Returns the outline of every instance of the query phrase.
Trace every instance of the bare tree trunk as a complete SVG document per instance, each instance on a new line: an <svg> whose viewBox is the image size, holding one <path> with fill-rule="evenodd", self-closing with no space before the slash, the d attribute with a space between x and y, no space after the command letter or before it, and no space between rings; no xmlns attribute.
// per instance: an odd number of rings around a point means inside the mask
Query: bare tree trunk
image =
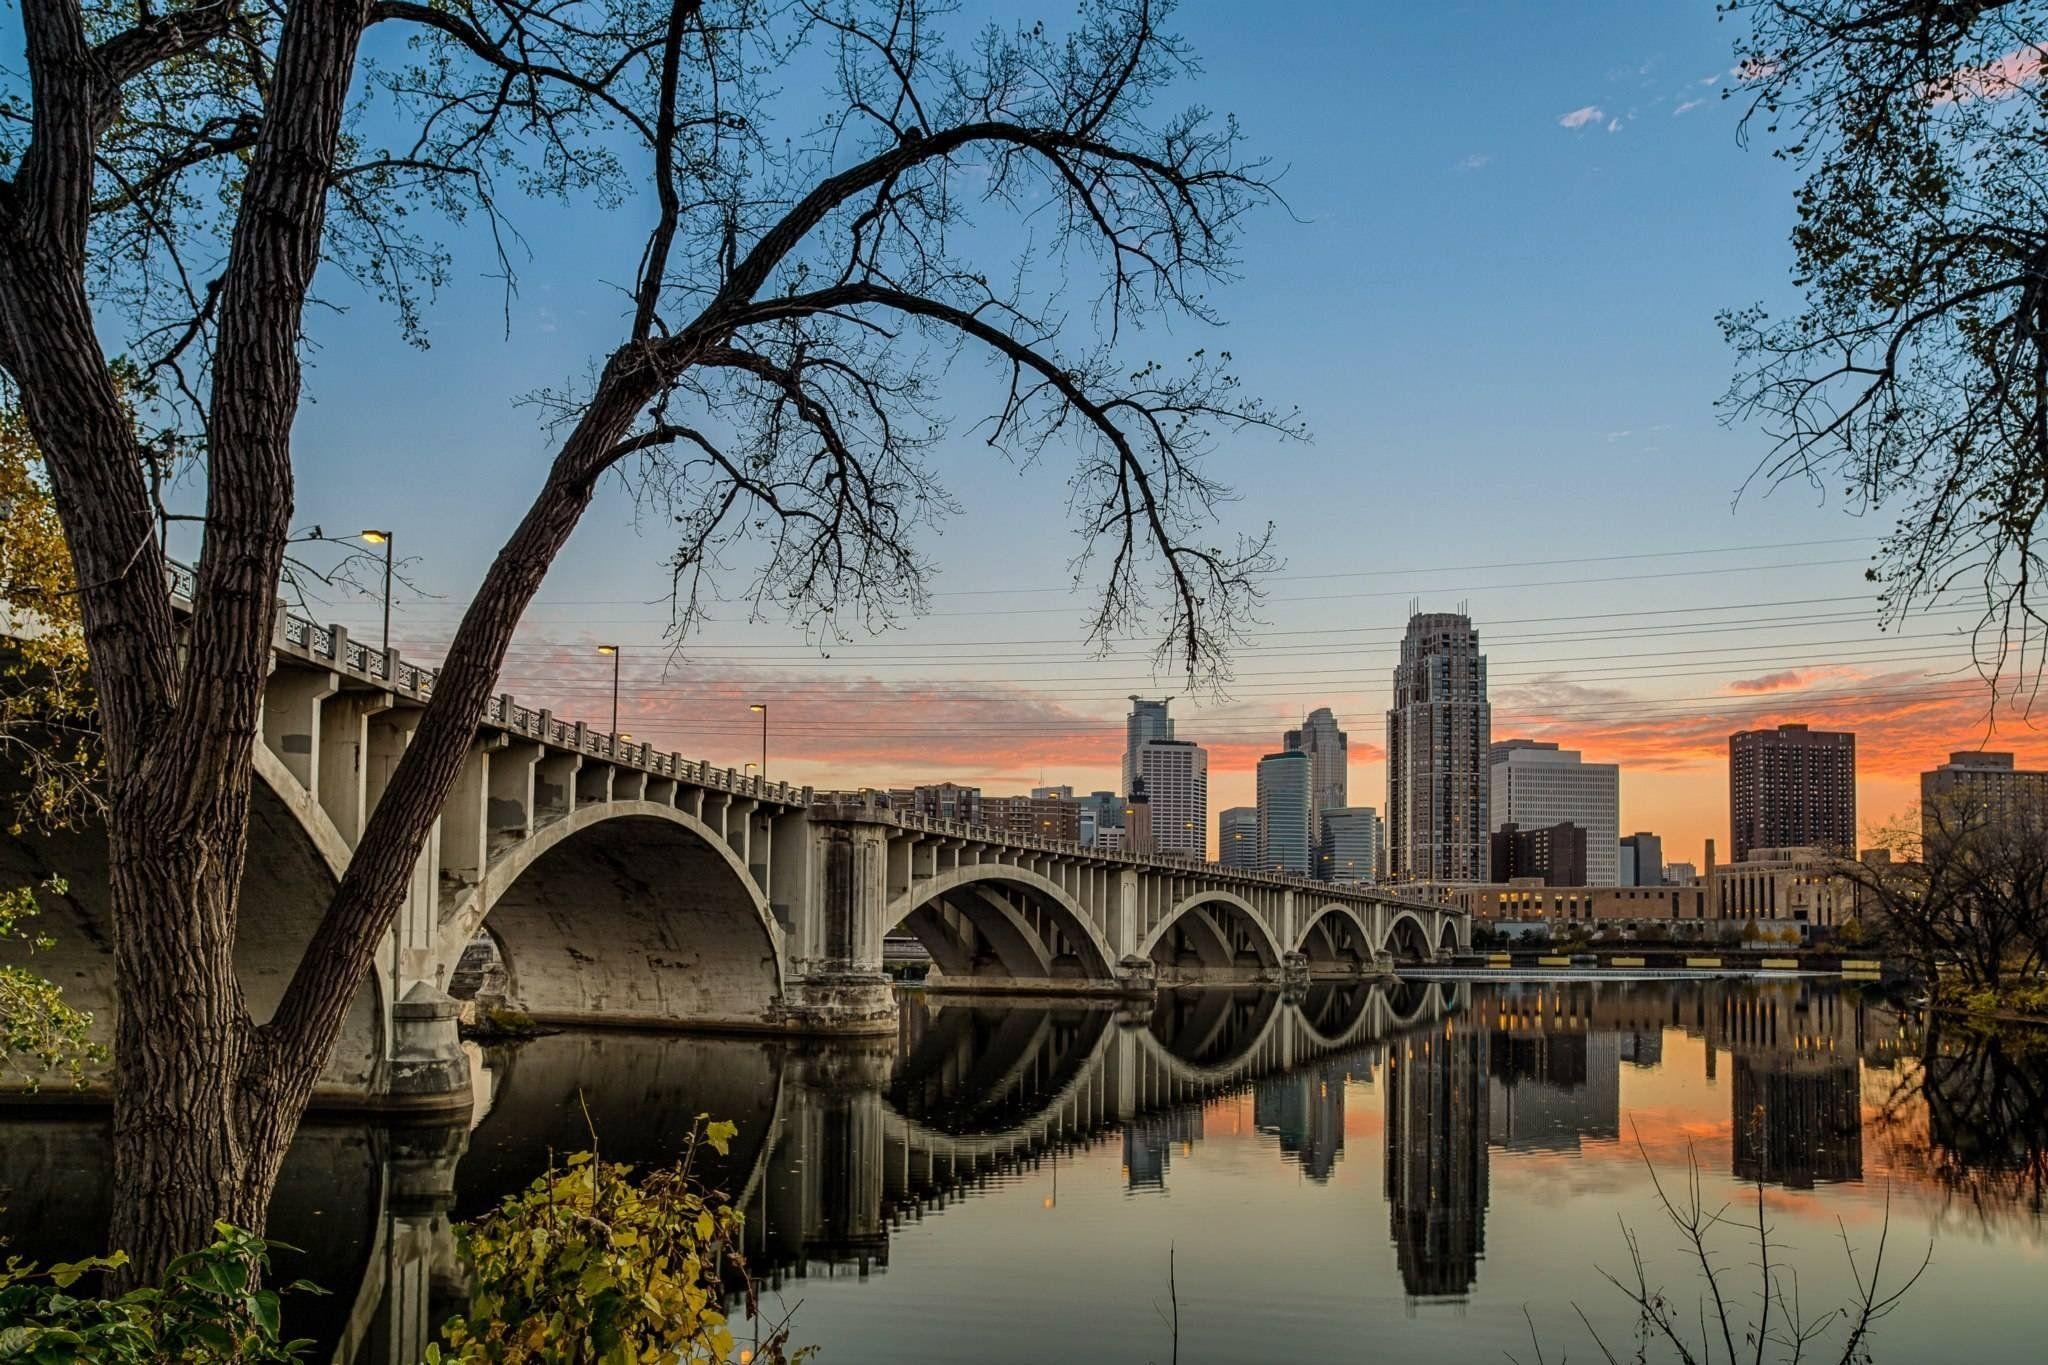
<svg viewBox="0 0 2048 1365"><path fill-rule="evenodd" d="M131 808L117 815L111 843L116 975L121 990L115 1102L112 1246L130 1252L132 1277L154 1283L171 1256L209 1241L216 1219L261 1229L264 1207L247 1196L238 1091L249 1026L233 967L233 881L240 859L226 859L205 834L165 831L165 823Z"/></svg>

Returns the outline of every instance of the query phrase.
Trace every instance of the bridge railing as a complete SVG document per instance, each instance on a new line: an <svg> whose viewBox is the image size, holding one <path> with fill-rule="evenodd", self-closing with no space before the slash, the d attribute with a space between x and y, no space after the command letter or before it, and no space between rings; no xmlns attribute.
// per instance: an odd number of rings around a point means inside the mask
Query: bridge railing
<svg viewBox="0 0 2048 1365"><path fill-rule="evenodd" d="M707 760L685 760L678 752L656 752L650 744L624 742L623 737L596 731L586 725L557 719L549 710L520 706L510 694L499 694L485 706L484 723L557 748L566 748L656 776L737 795L794 807L809 807L816 797L813 789L713 765ZM406 662L397 650L373 649L350 638L344 626L322 624L286 610L280 610L276 636L286 650L423 701L431 699L439 670ZM171 560L166 573L168 593L178 605L189 611L197 584L194 567Z"/></svg>
<svg viewBox="0 0 2048 1365"><path fill-rule="evenodd" d="M868 792L856 797L833 793L814 803L814 810L827 818L854 819L887 816L900 828L1013 849L1043 852L1065 858L1079 859L1169 874L1200 876L1212 880L1300 891L1307 890L1326 896L1360 896L1421 909L1444 910L1449 907L1362 883L1328 882L1290 874L1252 869L1228 868L1211 862L1111 851L1073 841L1010 832L968 822L895 809L882 792Z"/></svg>

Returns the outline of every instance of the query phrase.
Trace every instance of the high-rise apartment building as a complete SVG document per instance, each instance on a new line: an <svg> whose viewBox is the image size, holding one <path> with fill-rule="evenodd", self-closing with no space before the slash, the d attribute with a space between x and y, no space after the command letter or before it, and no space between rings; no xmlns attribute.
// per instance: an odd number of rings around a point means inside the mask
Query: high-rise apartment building
<svg viewBox="0 0 2048 1365"><path fill-rule="evenodd" d="M889 793L891 808L917 813L931 818L954 820L973 825L984 824L981 788L947 781L904 788L892 788Z"/></svg>
<svg viewBox="0 0 2048 1365"><path fill-rule="evenodd" d="M1257 764L1256 782L1259 829L1259 868L1309 877L1314 869L1313 763L1306 752L1295 750L1266 755Z"/></svg>
<svg viewBox="0 0 2048 1365"><path fill-rule="evenodd" d="M1140 782L1149 804L1150 836L1154 852L1207 860L1207 751L1190 740L1152 739L1143 742L1138 748L1135 781Z"/></svg>
<svg viewBox="0 0 2048 1365"><path fill-rule="evenodd" d="M1013 835L1070 842L1080 842L1080 804L1069 797L1032 795L1028 796L982 797L983 823L992 831Z"/></svg>
<svg viewBox="0 0 2048 1365"><path fill-rule="evenodd" d="M1492 831L1511 823L1525 830L1571 822L1585 830L1586 852L1584 871L1586 885L1610 886L1618 883L1619 769L1615 764L1585 763L1578 751L1561 750L1555 743L1516 739L1497 742L1491 746L1489 813Z"/></svg>
<svg viewBox="0 0 2048 1365"><path fill-rule="evenodd" d="M1938 805L1966 803L1975 810L1951 812L1952 821L1969 822L1986 817L2002 821L2031 812L2037 820L2048 815L2048 772L2017 770L2012 752L1952 752L1948 762L1921 775L1923 833L1931 826L1931 816Z"/></svg>
<svg viewBox="0 0 2048 1365"><path fill-rule="evenodd" d="M1783 724L1773 729L1735 733L1729 738L1729 759L1732 862L1743 862L1755 850L1815 846L1837 853L1854 853L1856 841L1855 741L1853 733L1814 731L1804 724Z"/></svg>
<svg viewBox="0 0 2048 1365"><path fill-rule="evenodd" d="M1257 807L1236 807L1223 810L1219 815L1219 845L1218 861L1222 867L1252 871L1259 867L1259 821Z"/></svg>
<svg viewBox="0 0 2048 1365"><path fill-rule="evenodd" d="M1479 652L1478 634L1467 615L1448 613L1411 614L1394 677L1393 705L1387 714L1389 880L1481 882L1487 879L1490 797L1488 771L1491 729L1484 656Z"/></svg>
<svg viewBox="0 0 2048 1365"><path fill-rule="evenodd" d="M1321 843L1318 853L1318 874L1323 880L1333 882L1375 883L1380 879L1380 860L1383 841L1382 822L1373 807L1334 807L1321 810Z"/></svg>
<svg viewBox="0 0 2048 1365"><path fill-rule="evenodd" d="M1123 756L1121 794L1128 795L1135 791L1134 781L1142 775L1139 768L1139 751L1145 743L1156 740L1171 740L1174 735L1174 724L1169 714L1170 698L1151 700L1133 694L1129 697L1131 709L1127 717L1127 741Z"/></svg>
<svg viewBox="0 0 2048 1365"><path fill-rule="evenodd" d="M1313 807L1316 812L1347 805L1348 781L1348 735L1340 729L1332 711L1327 706L1310 712L1301 728L1285 731L1282 749L1304 752L1310 756Z"/></svg>
<svg viewBox="0 0 2048 1365"><path fill-rule="evenodd" d="M1665 869L1661 849L1661 838L1654 833L1637 832L1620 840L1621 852L1621 876L1617 884L1628 886L1657 887L1665 883Z"/></svg>

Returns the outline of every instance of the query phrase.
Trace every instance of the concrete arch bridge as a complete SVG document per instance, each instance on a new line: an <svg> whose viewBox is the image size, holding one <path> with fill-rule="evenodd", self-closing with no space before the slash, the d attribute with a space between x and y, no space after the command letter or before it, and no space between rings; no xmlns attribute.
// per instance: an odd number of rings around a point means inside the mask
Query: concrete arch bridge
<svg viewBox="0 0 2048 1365"><path fill-rule="evenodd" d="M1056 994L1143 994L1175 984L1275 985L1367 977L1469 945L1469 918L1455 909L1380 891L1156 858L1129 857L891 812L876 801L820 802L813 792L632 743L499 696L490 703L462 773L429 839L398 917L323 1077L322 1102L400 1108L467 1106L472 1081L455 1033L457 965L480 934L494 944L503 969L492 988L504 1004L545 1023L887 1035L897 1020L881 944L891 931L914 934L938 964L937 988ZM280 611L265 705L237 956L246 1000L260 1021L274 1008L434 690L433 671L350 639L346 630ZM59 946L36 961L111 1038L114 1018L105 840L89 832L0 840L0 878L19 882L61 874L71 890L48 924ZM180 570L170 588L181 602L191 580Z"/></svg>

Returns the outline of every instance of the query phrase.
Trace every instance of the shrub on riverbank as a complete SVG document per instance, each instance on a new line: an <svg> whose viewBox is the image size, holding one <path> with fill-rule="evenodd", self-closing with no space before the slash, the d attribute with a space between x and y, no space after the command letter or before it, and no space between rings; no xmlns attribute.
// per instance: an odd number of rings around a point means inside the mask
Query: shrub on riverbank
<svg viewBox="0 0 2048 1365"><path fill-rule="evenodd" d="M592 1365L641 1360L707 1365L734 1359L737 1343L725 1309L736 1284L748 1319L758 1317L758 1302L741 1253L742 1215L725 1196L704 1188L691 1173L700 1146L725 1154L737 1127L700 1116L679 1163L635 1179L631 1167L579 1152L456 1233L469 1288L468 1303L441 1328L442 1342L428 1346L425 1365ZM304 1360L314 1343L282 1336L280 1292L264 1285L274 1244L222 1222L213 1243L172 1263L162 1285L107 1298L72 1293L87 1277L126 1265L124 1253L42 1268L13 1257L0 1264L0 1363L182 1362L188 1365L273 1365ZM809 1350L788 1351L786 1323L776 1323L749 1344L745 1358L757 1365L795 1365ZM302 1280L283 1291L322 1292Z"/></svg>
<svg viewBox="0 0 2048 1365"><path fill-rule="evenodd" d="M85 1277L126 1265L123 1253L40 1268L10 1256L0 1268L0 1360L52 1365L85 1362L107 1365L149 1362L234 1363L238 1365L271 1365L302 1360L313 1343L282 1337L280 1293L263 1283L274 1244L223 1223L216 1225L216 1241L171 1263L161 1286L141 1288L111 1299L73 1294L72 1289ZM319 1294L319 1288L299 1281L286 1289Z"/></svg>

